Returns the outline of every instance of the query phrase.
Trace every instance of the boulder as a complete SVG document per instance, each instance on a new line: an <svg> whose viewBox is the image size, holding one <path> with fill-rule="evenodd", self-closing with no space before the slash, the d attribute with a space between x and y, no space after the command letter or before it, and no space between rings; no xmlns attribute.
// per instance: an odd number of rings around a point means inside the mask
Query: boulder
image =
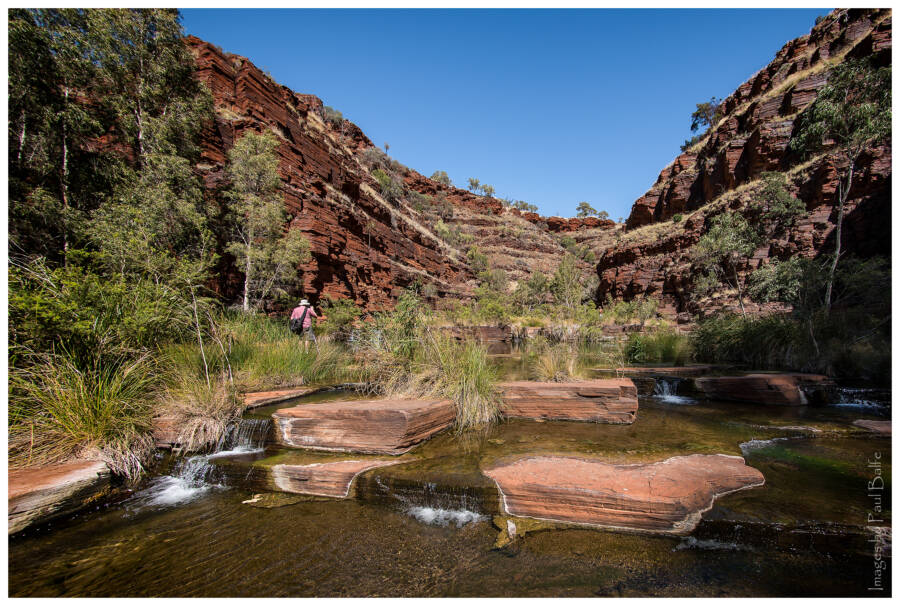
<svg viewBox="0 0 900 606"><path fill-rule="evenodd" d="M829 391L833 384L828 378L821 375L789 374L763 374L759 373L740 376L705 377L695 379L695 387L709 399L773 405L798 406L810 404L810 400L804 392L809 391L813 394ZM816 395L815 401L824 400L825 396Z"/></svg>
<svg viewBox="0 0 900 606"><path fill-rule="evenodd" d="M367 470L397 463L391 460L349 460L303 465L278 464L271 467L271 479L277 489L283 492L299 494L344 498L349 496L352 482L361 473Z"/></svg>
<svg viewBox="0 0 900 606"><path fill-rule="evenodd" d="M12 534L23 530L33 525L75 513L107 493L110 485L110 473L105 463L97 461L75 461L67 463L10 470L8 476L8 533Z"/></svg>
<svg viewBox="0 0 900 606"><path fill-rule="evenodd" d="M725 494L764 484L764 477L759 471L746 465L742 457L723 455L701 455L677 456L651 464L618 465L580 458L559 456L542 456L523 458L486 469L485 474L495 481L501 493L502 506L508 515L595 526L621 530L677 535L689 533L697 526L703 512L711 508L716 498Z"/></svg>
<svg viewBox="0 0 900 606"><path fill-rule="evenodd" d="M171 449L178 443L178 434L177 419L173 416L160 416L152 418L152 434L156 448Z"/></svg>
<svg viewBox="0 0 900 606"><path fill-rule="evenodd" d="M388 399L315 403L282 409L273 413L278 441L286 446L324 450L392 454L402 454L420 442L449 427L455 421L455 410L451 400L395 400Z"/></svg>
<svg viewBox="0 0 900 606"><path fill-rule="evenodd" d="M503 399L502 412L509 417L583 421L622 424L633 424L638 408L637 391L631 379L617 378L562 383L522 381L500 383L499 388Z"/></svg>

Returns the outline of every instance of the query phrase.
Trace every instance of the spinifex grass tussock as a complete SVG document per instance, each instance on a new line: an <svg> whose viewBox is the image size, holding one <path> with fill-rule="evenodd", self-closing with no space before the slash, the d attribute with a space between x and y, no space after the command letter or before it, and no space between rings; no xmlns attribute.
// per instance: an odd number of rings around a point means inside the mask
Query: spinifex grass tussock
<svg viewBox="0 0 900 606"><path fill-rule="evenodd" d="M577 348L570 343L562 342L551 344L540 338L533 340L525 354L528 361L529 374L532 379L538 381L561 382L575 381L586 377L586 370L583 365Z"/></svg>
<svg viewBox="0 0 900 606"><path fill-rule="evenodd" d="M365 377L372 391L390 397L418 398L425 397L449 398L453 401L457 410L456 429L460 431L488 424L499 418L499 396L496 389L497 378L495 369L488 361L486 349L479 344L472 342L459 343L428 328L420 299L413 291L407 291L401 297L395 310L388 314L380 314L362 334L357 356L365 370Z"/></svg>
<svg viewBox="0 0 900 606"><path fill-rule="evenodd" d="M9 459L11 464L24 466L59 462L75 458L103 459L114 473L132 479L139 476L153 449L151 434L151 408L161 382L159 368L151 356L144 354L132 359L97 356L88 367L78 366L67 354L43 354L36 357L32 365L14 371L10 378L10 394Z"/></svg>
<svg viewBox="0 0 900 606"><path fill-rule="evenodd" d="M177 432L176 442L187 452L205 450L215 446L226 429L228 424L239 417L243 409L243 404L237 396L235 388L227 376L223 374L210 376L209 382L192 374L174 376L163 399L161 414L173 417Z"/></svg>

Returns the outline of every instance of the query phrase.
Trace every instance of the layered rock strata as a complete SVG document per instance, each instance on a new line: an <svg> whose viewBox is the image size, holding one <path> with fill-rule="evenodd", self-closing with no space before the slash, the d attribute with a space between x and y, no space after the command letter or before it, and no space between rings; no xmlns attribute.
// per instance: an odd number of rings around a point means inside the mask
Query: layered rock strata
<svg viewBox="0 0 900 606"><path fill-rule="evenodd" d="M629 424L634 422L638 409L637 390L631 379L600 379L565 383L521 381L501 383L499 387L503 401L501 409L505 416L538 419L567 420L619 424Z"/></svg>
<svg viewBox="0 0 900 606"><path fill-rule="evenodd" d="M68 463L10 470L8 476L8 533L13 534L34 525L75 513L106 494L110 486L110 472L105 463L96 461L76 461Z"/></svg>
<svg viewBox="0 0 900 606"><path fill-rule="evenodd" d="M288 447L368 453L401 454L435 434L449 427L455 421L455 408L450 400L395 400L387 399L307 404L279 410L273 414L278 441Z"/></svg>
<svg viewBox="0 0 900 606"><path fill-rule="evenodd" d="M322 388L316 387L298 387L287 389L266 391L264 392L253 392L244 394L244 403L246 408L250 409L286 401L305 396L319 391Z"/></svg>
<svg viewBox="0 0 900 606"><path fill-rule="evenodd" d="M289 493L331 497L342 498L347 498L350 494L351 485L357 476L365 471L376 468L394 464L398 461L386 460L370 460L360 461L349 460L303 465L280 464L272 466L270 473L272 482L277 490Z"/></svg>
<svg viewBox="0 0 900 606"><path fill-rule="evenodd" d="M740 376L703 377L694 380L695 388L704 394L708 399L760 404L791 406L800 406L812 403L824 403L829 399L828 392L833 391L834 385L827 377L820 375L796 374L751 374Z"/></svg>
<svg viewBox="0 0 900 606"><path fill-rule="evenodd" d="M773 258L784 259L796 255L811 257L834 250L838 181L843 162L836 153L825 153L807 162L788 149L799 116L815 99L818 91L827 83L827 70L847 58L871 56L878 65L891 64L891 11L886 9L837 9L814 27L810 33L787 43L768 66L759 71L722 102L723 117L696 146L682 153L662 171L652 188L635 202L626 224L630 231L603 250L597 267L600 283L598 294L600 301L608 295L627 299L647 295L663 298L665 312L674 317L683 312L702 313L717 308L737 308L737 300L728 293L701 306L690 299L693 277L689 252L708 227L710 217L727 209L742 210L762 183L758 180L764 171L787 172L789 190L805 204L807 213L794 227L761 246L741 270L748 273ZM891 144L889 140L861 156L845 212L842 240L848 253L864 257L890 254L890 217L891 183Z"/></svg>
<svg viewBox="0 0 900 606"><path fill-rule="evenodd" d="M722 455L691 455L675 457L652 464L618 465L572 457L552 456L528 457L484 470L498 485L504 510L509 515L595 526L619 530L681 535L691 532L697 525L703 512L711 508L716 498L735 491L763 485L765 480L759 471L746 465L741 457Z"/></svg>

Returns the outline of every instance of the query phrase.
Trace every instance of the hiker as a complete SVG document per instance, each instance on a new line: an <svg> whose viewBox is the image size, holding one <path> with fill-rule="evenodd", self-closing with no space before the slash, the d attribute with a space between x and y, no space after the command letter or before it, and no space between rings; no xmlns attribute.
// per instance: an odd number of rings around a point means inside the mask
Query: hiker
<svg viewBox="0 0 900 606"><path fill-rule="evenodd" d="M297 307L293 309L290 320L291 329L302 337L304 345L304 351L308 353L309 343L311 339L315 345L317 353L318 351L318 346L312 323L314 317L325 321L326 315L318 316L307 299L302 299Z"/></svg>

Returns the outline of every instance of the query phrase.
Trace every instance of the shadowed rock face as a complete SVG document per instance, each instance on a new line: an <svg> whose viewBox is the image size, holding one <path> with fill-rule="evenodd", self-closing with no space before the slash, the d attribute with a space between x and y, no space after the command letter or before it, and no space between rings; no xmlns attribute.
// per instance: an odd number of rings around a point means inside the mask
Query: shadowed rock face
<svg viewBox="0 0 900 606"><path fill-rule="evenodd" d="M667 229L609 247L598 260L599 297L632 298L646 294L663 298L668 314L706 311L692 306L689 295L693 278L688 253L704 232L712 213L706 211L694 212L724 194L735 192L727 207L739 208L750 193L734 191L759 178L764 171L787 171L800 166L805 159L787 149L800 115L815 99L819 90L827 83L827 62L873 55L878 65L891 65L891 11L884 9L837 9L808 34L787 43L768 66L760 70L723 101L724 118L711 128L703 146L683 152L661 172L653 186L634 203L626 225L629 230L670 220L676 215L684 215L684 221L668 224ZM788 189L806 205L807 215L792 229L760 247L744 269L748 273L769 259L800 255L810 257L833 250L838 181L843 165L837 154L830 153L818 158L789 179ZM891 144L890 140L861 156L846 208L843 241L848 252L861 256L890 255ZM729 298L721 305L737 308L737 301Z"/></svg>
<svg viewBox="0 0 900 606"><path fill-rule="evenodd" d="M393 454L400 454L407 451L420 442L449 427L455 421L455 409L450 400L371 400L367 401L331 402L303 405L279 410L273 414L278 442L291 447L327 450Z"/></svg>
<svg viewBox="0 0 900 606"><path fill-rule="evenodd" d="M8 477L8 529L9 535L20 531L32 525L74 513L105 493L109 486L110 473L105 463L96 461L75 461L69 463L10 470Z"/></svg>
<svg viewBox="0 0 900 606"><path fill-rule="evenodd" d="M305 465L294 465L284 464L274 465L271 469L271 478L277 490L290 493L345 498L349 496L351 484L358 475L367 470L388 465L393 465L397 461L385 460L377 460L357 461L349 460Z"/></svg>
<svg viewBox="0 0 900 606"><path fill-rule="evenodd" d="M509 417L585 421L620 424L633 424L638 408L637 391L631 379L601 379L564 383L521 381L501 383L499 387L503 398L502 413Z"/></svg>
<svg viewBox="0 0 900 606"><path fill-rule="evenodd" d="M652 464L618 465L571 457L551 456L525 458L484 470L498 484L505 512L510 515L636 531L678 535L690 533L699 522L702 513L711 508L716 497L739 490L762 485L765 479L759 471L746 465L741 457L722 455L692 455L672 458Z"/></svg>
<svg viewBox="0 0 900 606"><path fill-rule="evenodd" d="M742 376L707 377L695 379L695 387L710 399L762 404L800 406L810 403L800 385L809 385L824 388L834 385L827 377L820 375L788 374L751 374Z"/></svg>

